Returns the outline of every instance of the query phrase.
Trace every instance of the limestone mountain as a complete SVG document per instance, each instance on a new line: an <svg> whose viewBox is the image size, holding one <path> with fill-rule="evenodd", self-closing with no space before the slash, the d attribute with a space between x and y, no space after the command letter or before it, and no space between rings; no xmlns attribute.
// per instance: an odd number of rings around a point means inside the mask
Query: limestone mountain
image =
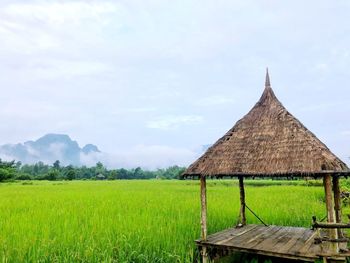
<svg viewBox="0 0 350 263"><path fill-rule="evenodd" d="M87 155L100 153L98 147L92 144L88 144L81 148L77 142L71 139L68 135L62 134L47 134L42 137L34 141L28 141L23 143L13 144L7 144L0 146L0 158L8 160L13 160L20 161L23 163L34 163L40 161L50 164L57 160L58 160L65 165L71 164L76 166L81 165L81 158Z"/></svg>

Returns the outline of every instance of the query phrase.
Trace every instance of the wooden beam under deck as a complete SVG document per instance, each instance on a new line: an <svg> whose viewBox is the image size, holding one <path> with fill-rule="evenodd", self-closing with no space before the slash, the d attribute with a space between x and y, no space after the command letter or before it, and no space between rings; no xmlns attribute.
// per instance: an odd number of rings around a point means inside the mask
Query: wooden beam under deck
<svg viewBox="0 0 350 263"><path fill-rule="evenodd" d="M345 260L345 257L350 256L349 252L345 253L345 252L334 253L334 250L330 248L326 241L321 244L315 244L314 240L316 236L316 232L308 228L296 227L274 226L267 226L261 225L249 224L245 226L237 228L231 228L208 236L206 240L197 240L196 242L199 247L205 248L210 257L210 250L220 251L226 254L229 252L242 252L282 258L302 260L312 262L316 259L324 258L330 258L338 260Z"/></svg>

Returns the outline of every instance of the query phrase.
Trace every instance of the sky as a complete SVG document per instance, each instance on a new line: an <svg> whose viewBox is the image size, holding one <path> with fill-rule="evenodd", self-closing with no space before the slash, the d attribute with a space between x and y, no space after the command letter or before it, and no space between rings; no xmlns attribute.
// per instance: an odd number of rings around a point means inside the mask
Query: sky
<svg viewBox="0 0 350 263"><path fill-rule="evenodd" d="M269 67L272 88L285 107L344 161L349 164L350 148L350 25L349 21L350 1L328 1L226 0L170 0L70 1L0 0L0 104L0 144L22 142L36 139L47 133L66 133L81 145L92 143L112 157L111 165L121 165L117 162L122 159L125 166L162 167L175 164L188 165L198 157L203 145L212 144L245 115L260 97L264 87L265 69Z"/></svg>

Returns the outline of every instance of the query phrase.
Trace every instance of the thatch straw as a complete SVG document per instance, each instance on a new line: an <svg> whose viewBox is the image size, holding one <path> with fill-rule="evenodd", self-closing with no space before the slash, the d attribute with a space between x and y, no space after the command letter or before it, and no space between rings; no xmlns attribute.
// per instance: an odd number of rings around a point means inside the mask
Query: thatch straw
<svg viewBox="0 0 350 263"><path fill-rule="evenodd" d="M266 78L265 89L260 99L247 115L240 120L221 138L184 172L184 176L198 175L217 176L233 176L242 175L246 176L293 175L306 176L323 174L328 172L342 174L349 174L349 168L337 157L312 133L299 121L295 117L289 113L276 97L270 85L269 76L267 72Z"/></svg>

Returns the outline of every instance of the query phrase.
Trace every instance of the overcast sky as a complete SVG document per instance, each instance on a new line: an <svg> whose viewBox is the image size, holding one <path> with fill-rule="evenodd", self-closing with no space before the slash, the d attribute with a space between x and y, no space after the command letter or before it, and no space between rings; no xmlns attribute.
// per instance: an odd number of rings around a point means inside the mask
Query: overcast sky
<svg viewBox="0 0 350 263"><path fill-rule="evenodd" d="M158 167L174 164L186 165L194 161L203 145L212 144L229 129L255 104L263 90L266 65L269 67L272 86L277 96L287 109L324 142L344 161L348 162L350 154L350 18L350 1L277 1L248 0L236 1L176 0L64 1L0 0L0 118L0 144L21 142L38 138L47 133L65 133L82 145L88 143L96 144L104 152L124 157L128 164Z"/></svg>

